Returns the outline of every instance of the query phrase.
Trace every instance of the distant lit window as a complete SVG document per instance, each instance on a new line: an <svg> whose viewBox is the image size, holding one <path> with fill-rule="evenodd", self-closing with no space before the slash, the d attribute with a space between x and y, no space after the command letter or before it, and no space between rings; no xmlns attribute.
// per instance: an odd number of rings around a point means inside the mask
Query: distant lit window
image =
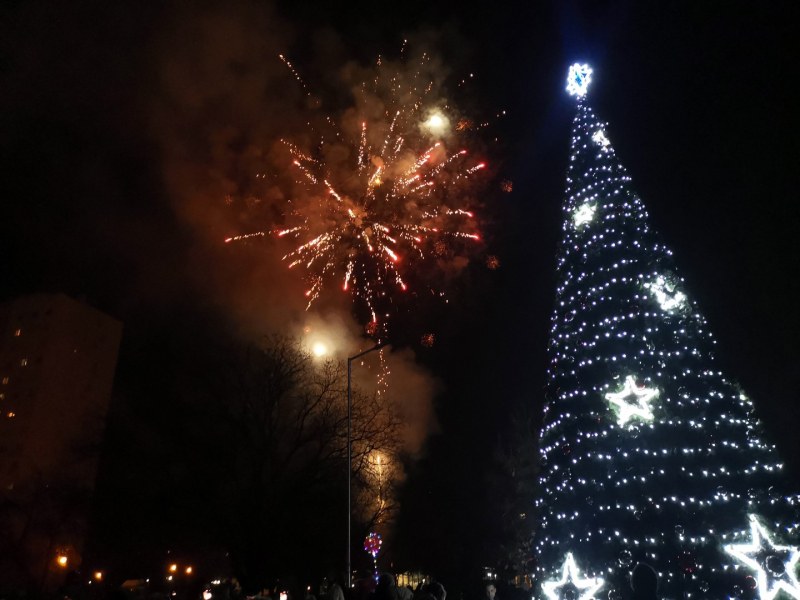
<svg viewBox="0 0 800 600"><path fill-rule="evenodd" d="M9 378L10 377L6 376L2 378L2 383L3 385L7 385L9 382Z"/></svg>
<svg viewBox="0 0 800 600"><path fill-rule="evenodd" d="M22 330L19 328L15 330L14 336L16 337L20 337L21 335Z"/></svg>
<svg viewBox="0 0 800 600"><path fill-rule="evenodd" d="M23 367L28 365L28 359L26 358L22 358L20 362L20 365L23 366Z"/></svg>

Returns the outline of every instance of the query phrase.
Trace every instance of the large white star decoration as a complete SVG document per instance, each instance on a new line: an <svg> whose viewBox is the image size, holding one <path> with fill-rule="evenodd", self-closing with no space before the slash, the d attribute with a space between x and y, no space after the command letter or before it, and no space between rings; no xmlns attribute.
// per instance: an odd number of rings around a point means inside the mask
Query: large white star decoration
<svg viewBox="0 0 800 600"><path fill-rule="evenodd" d="M787 546L775 544L768 532L753 514L749 515L751 536L751 542L747 544L731 544L724 547L726 552L751 569L756 572L757 584L761 600L772 600L782 590L791 597L800 600L800 586L795 571L797 564L800 559L800 549L795 546ZM766 564L772 561L778 564L778 570L773 566ZM782 570L780 574L775 573Z"/></svg>
<svg viewBox="0 0 800 600"><path fill-rule="evenodd" d="M593 220L596 211L596 207L587 202L575 209L573 213L573 223L575 227L579 229Z"/></svg>
<svg viewBox="0 0 800 600"><path fill-rule="evenodd" d="M542 588L544 592L549 600L560 600L563 596L566 589L573 587L579 595L577 600L590 600L594 598L594 594L603 586L604 582L603 578L581 578L580 574L572 554L568 552L562 565L562 572L560 580L551 580L542 583Z"/></svg>
<svg viewBox="0 0 800 600"><path fill-rule="evenodd" d="M602 129L598 129L592 136L592 140L597 144L601 146L602 150L607 150L610 144L609 140Z"/></svg>
<svg viewBox="0 0 800 600"><path fill-rule="evenodd" d="M627 375L623 389L619 392L605 394L605 397L617 411L618 424L623 427L630 419L637 418L644 421L652 421L654 417L650 403L659 393L658 389L654 389L637 386L634 377Z"/></svg>
<svg viewBox="0 0 800 600"><path fill-rule="evenodd" d="M685 307L687 299L686 295L679 291L675 291L674 285L669 284L663 276L658 276L655 281L645 284L644 287L648 288L656 299L662 309L666 312L671 312L676 309L681 309Z"/></svg>
<svg viewBox="0 0 800 600"><path fill-rule="evenodd" d="M588 86L591 80L592 70L588 64L583 64L575 63L570 66L567 81L567 90L570 95L574 95L580 98L586 94Z"/></svg>

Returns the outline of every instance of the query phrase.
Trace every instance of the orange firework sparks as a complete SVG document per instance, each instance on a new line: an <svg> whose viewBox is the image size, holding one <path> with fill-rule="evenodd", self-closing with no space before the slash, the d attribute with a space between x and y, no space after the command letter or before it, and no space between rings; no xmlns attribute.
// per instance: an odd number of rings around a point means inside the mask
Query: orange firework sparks
<svg viewBox="0 0 800 600"><path fill-rule="evenodd" d="M375 76L361 84L355 105L338 124L330 116L312 130L321 139L316 147L306 150L290 140L281 140L289 157L285 163L294 180L294 196L286 202L283 228L229 237L226 242L271 234L297 243L283 257L290 268L302 270L307 283L308 308L332 284L353 297L365 310L369 323L383 322L390 313L393 294L407 291L418 266L433 258L470 252L469 245L480 240L474 215L466 205L473 202L473 187L486 163L473 159L457 136L468 127L449 128L448 105L434 96L435 81L424 73L430 59L424 54L419 69L410 77L379 59ZM280 56L306 91L305 85L289 60Z"/></svg>

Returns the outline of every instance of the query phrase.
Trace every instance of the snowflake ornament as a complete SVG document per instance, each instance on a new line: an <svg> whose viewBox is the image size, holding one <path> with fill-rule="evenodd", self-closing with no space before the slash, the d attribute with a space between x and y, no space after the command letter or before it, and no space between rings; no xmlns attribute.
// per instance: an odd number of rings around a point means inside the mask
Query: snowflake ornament
<svg viewBox="0 0 800 600"><path fill-rule="evenodd" d="M582 98L586 93L591 80L592 70L588 64L582 64L576 63L570 66L567 81L567 90L569 94Z"/></svg>

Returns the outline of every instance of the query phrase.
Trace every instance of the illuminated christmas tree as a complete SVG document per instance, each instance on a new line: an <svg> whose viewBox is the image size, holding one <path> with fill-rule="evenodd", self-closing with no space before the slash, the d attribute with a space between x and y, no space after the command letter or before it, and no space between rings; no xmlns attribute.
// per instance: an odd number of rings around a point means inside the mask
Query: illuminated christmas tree
<svg viewBox="0 0 800 600"><path fill-rule="evenodd" d="M572 65L567 90L577 98L563 215L563 237L558 257L558 289L550 336L547 394L541 438L540 525L536 539L538 598L624 598L633 565L645 561L660 573L659 594L661 598L800 598L797 507L800 497L789 494L774 446L765 442L750 399L714 365L714 339L675 266L672 255L651 228L647 214L611 144L607 125L596 118L585 97L592 70L586 65Z"/></svg>

